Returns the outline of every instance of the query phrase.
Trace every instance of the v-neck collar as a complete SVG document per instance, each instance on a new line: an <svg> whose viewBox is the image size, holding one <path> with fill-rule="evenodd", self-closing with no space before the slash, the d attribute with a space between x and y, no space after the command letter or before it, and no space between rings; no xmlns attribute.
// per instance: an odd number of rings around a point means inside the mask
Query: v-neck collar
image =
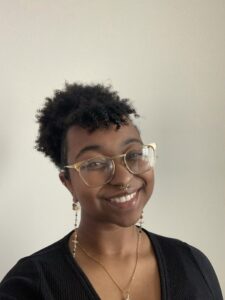
<svg viewBox="0 0 225 300"><path fill-rule="evenodd" d="M147 235L148 236L154 251L156 259L158 266L159 274L160 278L161 294L161 300L170 300L168 289L168 277L165 260L159 243L155 234L150 232L145 229L142 229Z"/></svg>
<svg viewBox="0 0 225 300"><path fill-rule="evenodd" d="M161 300L170 300L170 298L168 292L168 279L165 260L156 236L155 234L150 232L145 229L141 229L145 232L149 239L154 251L158 267L160 279L161 295ZM82 284L87 292L90 299L95 300L101 300L101 298L100 297L87 276L79 265L73 257L70 251L69 246L69 240L71 235L73 231L71 231L65 238L65 243L64 248L67 260L68 264L69 263L73 270L80 279Z"/></svg>

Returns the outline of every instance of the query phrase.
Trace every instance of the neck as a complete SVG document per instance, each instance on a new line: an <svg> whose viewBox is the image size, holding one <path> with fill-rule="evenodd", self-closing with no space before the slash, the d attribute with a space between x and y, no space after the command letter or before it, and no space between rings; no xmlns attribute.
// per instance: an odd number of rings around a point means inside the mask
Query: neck
<svg viewBox="0 0 225 300"><path fill-rule="evenodd" d="M78 231L78 240L81 245L87 250L94 254L107 257L108 256L124 256L129 255L134 253L136 249L135 244L136 246L137 240L138 230L135 225L128 227L122 227L114 225L108 224L93 224L89 224L81 222ZM133 247L130 246L133 245Z"/></svg>

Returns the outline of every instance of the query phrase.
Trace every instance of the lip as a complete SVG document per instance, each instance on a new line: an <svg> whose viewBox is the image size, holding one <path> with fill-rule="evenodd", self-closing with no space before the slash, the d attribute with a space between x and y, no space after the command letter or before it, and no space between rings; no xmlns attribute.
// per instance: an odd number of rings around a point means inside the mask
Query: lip
<svg viewBox="0 0 225 300"><path fill-rule="evenodd" d="M106 201L110 201L110 199L114 198L121 197L129 195L133 193L136 193L140 191L143 186L139 186L137 187L129 187L127 190L118 192L119 193L114 193L110 195L107 195L105 198Z"/></svg>
<svg viewBox="0 0 225 300"><path fill-rule="evenodd" d="M133 197L129 200L125 202L122 202L110 201L110 199L106 199L106 201L111 207L123 210L129 210L135 208L137 203L138 203L139 195L139 191L141 190L137 190L130 193L125 193L111 197L112 198L120 197L128 195L135 193L134 197Z"/></svg>

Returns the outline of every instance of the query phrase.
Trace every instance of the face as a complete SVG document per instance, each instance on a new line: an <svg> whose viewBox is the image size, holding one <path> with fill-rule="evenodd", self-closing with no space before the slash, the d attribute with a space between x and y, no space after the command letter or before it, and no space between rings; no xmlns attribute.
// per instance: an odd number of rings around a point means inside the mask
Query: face
<svg viewBox="0 0 225 300"><path fill-rule="evenodd" d="M80 177L78 171L69 168L70 178L66 179L62 172L60 178L70 191L73 196L74 201L79 201L81 208L81 223L90 223L109 225L115 225L125 227L135 224L139 219L145 205L152 194L154 182L154 173L152 169L142 174L136 175L129 172L121 159L115 159L115 172L111 181L103 186L97 187L88 187ZM68 164L72 164L98 156L103 156L112 157L123 154L137 146L143 144L139 132L133 124L129 122L129 125L123 125L120 129L116 130L114 125L106 129L99 129L91 133L84 129L78 126L71 126L67 133L67 150L68 148L67 158ZM129 184L128 190L121 190L121 185L126 185ZM121 197L127 197L126 202L120 203Z"/></svg>

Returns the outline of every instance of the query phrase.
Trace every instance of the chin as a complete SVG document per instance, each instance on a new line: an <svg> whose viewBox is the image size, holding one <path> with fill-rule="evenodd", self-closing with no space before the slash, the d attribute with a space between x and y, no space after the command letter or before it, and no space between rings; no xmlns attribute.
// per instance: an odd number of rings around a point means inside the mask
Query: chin
<svg viewBox="0 0 225 300"><path fill-rule="evenodd" d="M116 221L116 225L120 226L121 227L126 228L131 227L137 224L140 218L140 215L142 214L138 215L138 217L134 218L135 217L131 218L124 218L124 219L117 222Z"/></svg>

